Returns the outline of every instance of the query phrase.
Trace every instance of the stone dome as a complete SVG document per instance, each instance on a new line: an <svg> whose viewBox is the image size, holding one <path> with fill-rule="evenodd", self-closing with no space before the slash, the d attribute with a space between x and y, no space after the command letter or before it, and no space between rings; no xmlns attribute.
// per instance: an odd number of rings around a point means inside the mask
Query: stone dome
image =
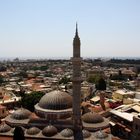
<svg viewBox="0 0 140 140"><path fill-rule="evenodd" d="M0 133L4 133L10 131L11 129L11 127L10 126L6 124L2 124L1 126L0 124Z"/></svg>
<svg viewBox="0 0 140 140"><path fill-rule="evenodd" d="M72 137L73 135L73 131L71 129L67 128L63 130L59 133L64 137Z"/></svg>
<svg viewBox="0 0 140 140"><path fill-rule="evenodd" d="M50 137L55 135L56 133L57 135L57 128L51 125L50 125L46 127L42 130L42 134L45 136Z"/></svg>
<svg viewBox="0 0 140 140"><path fill-rule="evenodd" d="M82 116L83 121L87 123L100 123L104 121L103 117L97 113L93 112L89 112L85 114Z"/></svg>
<svg viewBox="0 0 140 140"><path fill-rule="evenodd" d="M65 92L63 92L59 90L54 90L54 91L47 93L42 97L38 104L38 106L44 109L56 110L60 110L67 109L72 107L72 97L68 94Z"/></svg>
<svg viewBox="0 0 140 140"><path fill-rule="evenodd" d="M17 110L13 113L11 115L12 118L18 120L28 119L30 117L31 113L29 110L22 108L21 108Z"/></svg>
<svg viewBox="0 0 140 140"><path fill-rule="evenodd" d="M40 129L36 127L32 127L30 128L25 132L29 135L35 135L39 133L40 131Z"/></svg>
<svg viewBox="0 0 140 140"><path fill-rule="evenodd" d="M102 131L98 131L96 134L96 138L100 139L104 139L108 137L108 134Z"/></svg>
<svg viewBox="0 0 140 140"><path fill-rule="evenodd" d="M87 130L82 130L83 136L85 138L89 138L91 135L91 133Z"/></svg>

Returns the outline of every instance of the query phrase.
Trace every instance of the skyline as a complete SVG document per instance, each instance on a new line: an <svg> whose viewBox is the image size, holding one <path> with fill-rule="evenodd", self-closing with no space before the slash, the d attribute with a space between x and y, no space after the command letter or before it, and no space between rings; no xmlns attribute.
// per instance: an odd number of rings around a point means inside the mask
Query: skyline
<svg viewBox="0 0 140 140"><path fill-rule="evenodd" d="M140 57L140 38L139 40L140 32L140 7L140 1L136 0L113 0L115 1L107 0L101 0L97 1L93 0L84 1L80 0L74 1L75 0L67 1L63 0L59 1L31 0L26 0L22 1L14 0L12 1L8 0L4 1L0 0L0 20L1 18L0 27L0 53L1 57L36 57L40 58L65 57L72 57L72 43L75 33L75 25L78 21L78 28L79 36L81 40L81 56L84 57Z"/></svg>

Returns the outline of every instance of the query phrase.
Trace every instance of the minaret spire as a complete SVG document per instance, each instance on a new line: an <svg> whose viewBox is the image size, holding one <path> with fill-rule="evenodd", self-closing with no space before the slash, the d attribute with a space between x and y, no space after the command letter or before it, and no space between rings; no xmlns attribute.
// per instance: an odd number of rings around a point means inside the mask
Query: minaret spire
<svg viewBox="0 0 140 140"><path fill-rule="evenodd" d="M76 21L76 36L78 36L78 25Z"/></svg>
<svg viewBox="0 0 140 140"><path fill-rule="evenodd" d="M80 44L80 39L78 35L78 25L76 21L76 29L75 36L73 40L73 56L76 57L80 57L80 46L81 42Z"/></svg>

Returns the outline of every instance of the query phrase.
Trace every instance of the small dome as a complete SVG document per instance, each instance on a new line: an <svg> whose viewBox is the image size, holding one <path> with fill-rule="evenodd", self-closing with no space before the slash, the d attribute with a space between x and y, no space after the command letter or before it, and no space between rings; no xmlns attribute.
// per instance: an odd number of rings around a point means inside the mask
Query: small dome
<svg viewBox="0 0 140 140"><path fill-rule="evenodd" d="M82 130L83 136L85 138L89 138L91 135L91 133L87 130Z"/></svg>
<svg viewBox="0 0 140 140"><path fill-rule="evenodd" d="M100 139L104 139L108 137L108 134L102 131L98 131L96 134L96 138Z"/></svg>
<svg viewBox="0 0 140 140"><path fill-rule="evenodd" d="M11 129L11 127L10 126L6 124L2 124L1 126L0 124L0 133L4 133L10 131Z"/></svg>
<svg viewBox="0 0 140 140"><path fill-rule="evenodd" d="M63 130L59 133L64 137L72 137L73 135L73 131L71 129L67 128Z"/></svg>
<svg viewBox="0 0 140 140"><path fill-rule="evenodd" d="M103 117L100 115L94 112L90 112L85 114L82 116L83 121L87 123L100 123L104 121Z"/></svg>
<svg viewBox="0 0 140 140"><path fill-rule="evenodd" d="M39 108L40 107L44 109L59 110L67 109L72 107L72 97L68 94L66 92L58 91L60 90L56 90L45 94L41 99L39 102L38 106L39 104Z"/></svg>
<svg viewBox="0 0 140 140"><path fill-rule="evenodd" d="M30 128L25 132L29 135L35 135L39 133L40 131L40 129L36 127L32 127Z"/></svg>
<svg viewBox="0 0 140 140"><path fill-rule="evenodd" d="M57 128L51 125L50 125L46 127L42 130L42 134L45 136L46 136L50 137L55 135L56 133L57 135Z"/></svg>
<svg viewBox="0 0 140 140"><path fill-rule="evenodd" d="M22 108L21 108L17 110L12 114L11 115L12 118L18 120L28 119L30 117L31 113L29 110Z"/></svg>

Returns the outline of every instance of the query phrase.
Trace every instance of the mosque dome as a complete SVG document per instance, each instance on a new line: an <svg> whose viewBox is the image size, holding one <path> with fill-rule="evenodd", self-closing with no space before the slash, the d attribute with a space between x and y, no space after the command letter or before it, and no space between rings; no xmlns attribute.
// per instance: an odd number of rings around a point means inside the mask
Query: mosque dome
<svg viewBox="0 0 140 140"><path fill-rule="evenodd" d="M10 131L11 129L11 127L10 126L6 124L2 124L1 126L0 124L0 133L4 133Z"/></svg>
<svg viewBox="0 0 140 140"><path fill-rule="evenodd" d="M85 114L82 116L83 121L87 123L100 123L104 121L103 117L97 113L93 112L89 112Z"/></svg>
<svg viewBox="0 0 140 140"><path fill-rule="evenodd" d="M87 130L82 130L83 136L85 138L89 138L91 135L91 133Z"/></svg>
<svg viewBox="0 0 140 140"><path fill-rule="evenodd" d="M42 134L45 136L46 136L50 137L55 135L56 133L57 135L57 128L51 125L50 125L46 127L42 130Z"/></svg>
<svg viewBox="0 0 140 140"><path fill-rule="evenodd" d="M96 134L96 138L100 139L104 139L108 137L108 134L102 131L98 131Z"/></svg>
<svg viewBox="0 0 140 140"><path fill-rule="evenodd" d="M17 110L13 113L11 115L12 118L18 120L28 119L30 117L31 113L29 110L22 108L21 108Z"/></svg>
<svg viewBox="0 0 140 140"><path fill-rule="evenodd" d="M40 129L36 127L32 127L30 128L25 132L29 135L35 135L39 133L40 131Z"/></svg>
<svg viewBox="0 0 140 140"><path fill-rule="evenodd" d="M73 131L71 129L67 128L63 130L59 133L64 137L72 137L73 135Z"/></svg>
<svg viewBox="0 0 140 140"><path fill-rule="evenodd" d="M42 97L38 104L39 107L45 109L56 110L60 110L67 109L72 107L72 97L65 92L63 92L59 90L54 90L54 91L47 93Z"/></svg>

